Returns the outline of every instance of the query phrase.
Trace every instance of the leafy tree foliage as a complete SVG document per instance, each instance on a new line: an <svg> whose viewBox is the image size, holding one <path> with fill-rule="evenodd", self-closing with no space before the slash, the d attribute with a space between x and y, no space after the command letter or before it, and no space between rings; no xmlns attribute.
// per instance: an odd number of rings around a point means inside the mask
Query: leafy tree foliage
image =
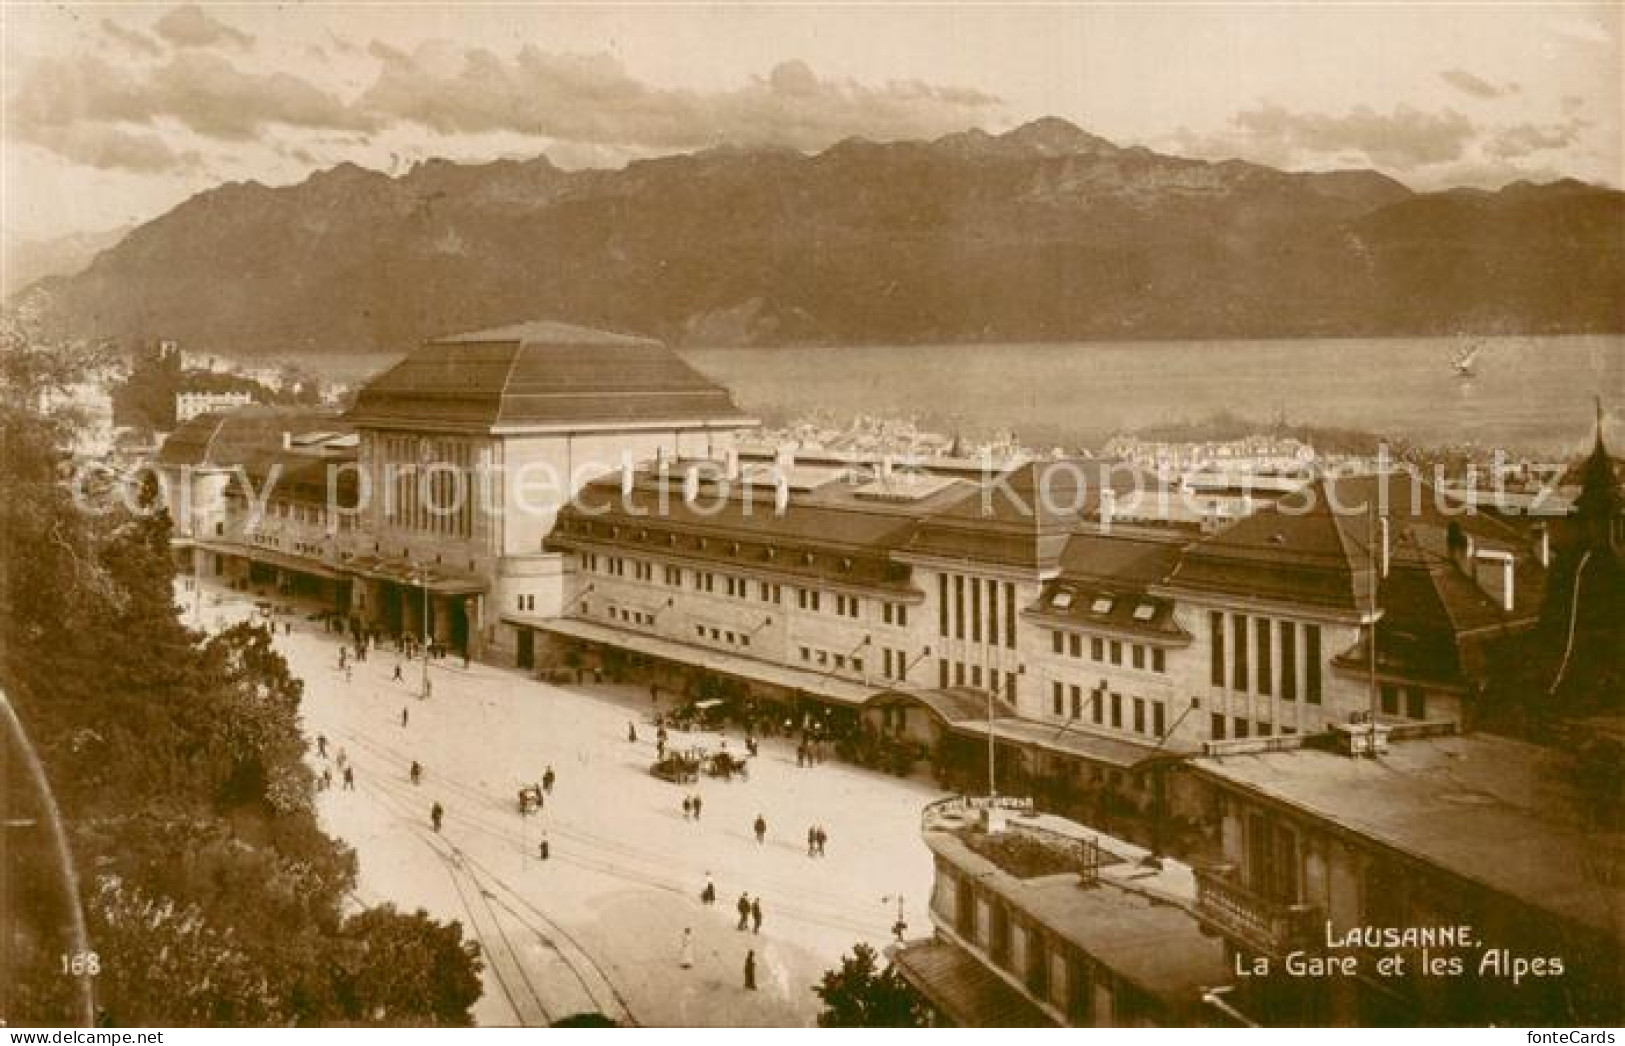
<svg viewBox="0 0 1625 1046"><path fill-rule="evenodd" d="M825 971L820 983L812 989L825 1004L817 1019L820 1027L854 1028L877 1027L921 1027L926 1025L926 1009L922 1001L891 964L880 970L878 954L873 947L861 942L855 945L850 955L843 955L839 969Z"/></svg>
<svg viewBox="0 0 1625 1046"><path fill-rule="evenodd" d="M357 869L352 852L319 830L298 716L302 688L262 627L243 624L208 637L184 626L175 603L169 522L150 474L132 487L111 474L84 483L67 472L62 421L40 414L40 397L17 393L10 380L72 382L71 359L30 347L40 357L4 375L7 393L0 408L0 649L0 684L26 726L69 822L91 942L98 955L97 1000L102 1022L119 1025L467 1024L479 989L478 945L463 940L460 926L383 908L346 915ZM46 885L55 881L43 846L20 832L8 868L23 918L13 937L12 1021L62 1024L70 1018L71 992L61 971L63 915ZM0 786L18 797L27 792L13 770Z"/></svg>

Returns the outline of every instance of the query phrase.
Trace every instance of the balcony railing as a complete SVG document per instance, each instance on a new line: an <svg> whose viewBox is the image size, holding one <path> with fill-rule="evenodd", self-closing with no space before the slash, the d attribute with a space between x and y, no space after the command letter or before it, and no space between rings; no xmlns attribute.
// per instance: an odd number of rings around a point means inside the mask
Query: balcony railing
<svg viewBox="0 0 1625 1046"><path fill-rule="evenodd" d="M1320 919L1319 906L1274 902L1256 895L1234 881L1232 869L1195 869L1196 891L1196 913L1203 922L1232 940L1260 953L1278 955L1310 944Z"/></svg>

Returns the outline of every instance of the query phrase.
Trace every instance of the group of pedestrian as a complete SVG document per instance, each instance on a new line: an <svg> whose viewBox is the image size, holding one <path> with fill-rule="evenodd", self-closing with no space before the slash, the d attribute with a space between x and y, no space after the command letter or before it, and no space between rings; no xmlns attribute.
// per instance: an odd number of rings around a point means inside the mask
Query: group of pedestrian
<svg viewBox="0 0 1625 1046"><path fill-rule="evenodd" d="M805 739L798 743L796 750L797 766L802 768L821 764L825 758L824 741L817 739Z"/></svg>
<svg viewBox="0 0 1625 1046"><path fill-rule="evenodd" d="M812 857L820 857L825 856L825 849L828 837L825 829L819 824L815 824L809 827L807 834L807 856Z"/></svg>
<svg viewBox="0 0 1625 1046"><path fill-rule="evenodd" d="M759 934L763 919L763 913L759 895L753 899L748 893L742 893L736 905L739 917L736 929L742 932L748 929L755 934Z"/></svg>
<svg viewBox="0 0 1625 1046"><path fill-rule="evenodd" d="M684 796L682 803L683 815L685 820L700 821L702 808L702 797L698 794Z"/></svg>

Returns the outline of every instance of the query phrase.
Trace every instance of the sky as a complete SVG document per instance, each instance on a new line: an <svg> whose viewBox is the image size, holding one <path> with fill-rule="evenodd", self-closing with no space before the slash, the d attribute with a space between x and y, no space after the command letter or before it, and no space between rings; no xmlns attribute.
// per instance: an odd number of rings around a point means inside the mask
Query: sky
<svg viewBox="0 0 1625 1046"><path fill-rule="evenodd" d="M937 136L975 126L995 133L1042 116L1059 116L1118 143L1215 160L1235 157L1289 169L1376 168L1419 190L1571 177L1617 186L1624 182L1622 8L1618 3L1274 3L911 5L545 4L6 4L0 10L0 238L10 243L113 228L154 218L194 193L230 180L285 185L343 161L398 174L430 156L470 162L545 154L562 167L619 166L634 159L725 144L790 146L810 153L853 135L880 140Z"/></svg>

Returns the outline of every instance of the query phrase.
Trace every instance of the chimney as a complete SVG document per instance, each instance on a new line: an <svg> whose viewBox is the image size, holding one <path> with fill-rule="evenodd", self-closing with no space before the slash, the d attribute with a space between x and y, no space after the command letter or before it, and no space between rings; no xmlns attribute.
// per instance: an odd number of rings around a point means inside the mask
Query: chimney
<svg viewBox="0 0 1625 1046"><path fill-rule="evenodd" d="M292 444L292 433L288 431L283 431L281 437L282 450L291 450Z"/></svg>
<svg viewBox="0 0 1625 1046"><path fill-rule="evenodd" d="M731 483L737 481L740 477L740 467L738 450L730 445L724 451L724 478Z"/></svg>
<svg viewBox="0 0 1625 1046"><path fill-rule="evenodd" d="M622 451L620 466L621 476L621 494L623 501L629 499L633 491L634 479L634 465L629 451Z"/></svg>
<svg viewBox="0 0 1625 1046"><path fill-rule="evenodd" d="M1511 613L1515 605L1515 583L1514 576L1515 558L1511 553L1499 550L1486 549L1476 552L1476 559L1491 562L1497 562L1501 564L1499 591L1491 593L1499 596L1501 607L1504 612Z"/></svg>
<svg viewBox="0 0 1625 1046"><path fill-rule="evenodd" d="M880 459L879 468L879 477L883 480L890 480L893 470L893 461L890 455L885 455Z"/></svg>
<svg viewBox="0 0 1625 1046"><path fill-rule="evenodd" d="M685 471L682 490L684 506L692 507L697 499L699 488L699 465L690 464Z"/></svg>
<svg viewBox="0 0 1625 1046"><path fill-rule="evenodd" d="M1543 522L1535 523L1536 553L1537 560L1542 568L1549 568L1551 559L1550 536L1547 524Z"/></svg>
<svg viewBox="0 0 1625 1046"><path fill-rule="evenodd" d="M775 484L774 502L775 506L775 513L782 516L786 513L789 502L789 486L787 478L781 473L777 473L774 480Z"/></svg>
<svg viewBox="0 0 1625 1046"><path fill-rule="evenodd" d="M1390 519L1384 516L1378 519L1380 547L1380 576L1385 579L1389 576L1391 553Z"/></svg>

